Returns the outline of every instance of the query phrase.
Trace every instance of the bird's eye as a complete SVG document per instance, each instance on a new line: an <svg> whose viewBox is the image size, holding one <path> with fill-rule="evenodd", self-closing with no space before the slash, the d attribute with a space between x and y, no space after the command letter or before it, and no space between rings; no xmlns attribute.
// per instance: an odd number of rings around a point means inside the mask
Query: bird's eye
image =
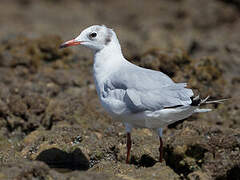
<svg viewBox="0 0 240 180"><path fill-rule="evenodd" d="M93 32L89 34L90 39L91 38L95 38L97 35L97 33L95 32Z"/></svg>

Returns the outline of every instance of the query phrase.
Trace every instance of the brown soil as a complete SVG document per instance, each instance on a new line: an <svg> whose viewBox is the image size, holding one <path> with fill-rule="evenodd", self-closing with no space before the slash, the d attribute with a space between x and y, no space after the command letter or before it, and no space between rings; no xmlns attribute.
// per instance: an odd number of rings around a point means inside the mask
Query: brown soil
<svg viewBox="0 0 240 180"><path fill-rule="evenodd" d="M7 1L3 0L0 7L0 171L0 179L87 179L123 179L127 180L136 179L240 179L240 73L240 2L236 0L204 0L197 2L193 0L146 1L128 0L121 1L47 0L42 1L32 0L17 0ZM183 121L175 123L164 129L164 161L161 165L158 161L158 139L155 133L147 129L136 129L132 135L133 141L131 161L131 165L125 164L126 149L124 128L121 124L115 123L110 118L103 110L99 103L91 75L92 57L88 51L82 48L76 48L60 50L58 48L61 42L73 38L83 29L91 24L105 24L113 28L117 32L125 56L134 63L144 67L162 71L178 82L188 82L190 87L203 97L210 95L212 99L218 98L231 97L226 103L210 107L216 109L209 113L195 115Z"/></svg>

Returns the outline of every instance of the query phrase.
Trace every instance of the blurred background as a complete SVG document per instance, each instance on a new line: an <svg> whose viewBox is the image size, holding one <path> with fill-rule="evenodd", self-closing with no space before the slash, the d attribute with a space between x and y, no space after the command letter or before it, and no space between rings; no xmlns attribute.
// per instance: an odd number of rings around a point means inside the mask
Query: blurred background
<svg viewBox="0 0 240 180"><path fill-rule="evenodd" d="M75 178L96 179L228 179L239 179L240 161L240 50L240 0L147 0L123 0L119 1L103 0L1 0L0 9L0 179L13 179L17 177L21 179L32 179L36 177L59 179ZM162 71L178 82L188 82L189 86L204 97L210 95L213 99L231 97L227 103L209 107L216 109L212 113L199 114L165 128L164 133L164 165L157 164L158 152L158 140L155 134L149 130L136 130L133 134L133 143L131 165L126 165L124 160L126 150L124 129L121 124L113 122L104 112L98 101L92 77L92 56L91 51L81 47L58 50L61 43L77 36L84 29L93 24L105 25L113 29L117 34L126 58L140 66Z"/></svg>

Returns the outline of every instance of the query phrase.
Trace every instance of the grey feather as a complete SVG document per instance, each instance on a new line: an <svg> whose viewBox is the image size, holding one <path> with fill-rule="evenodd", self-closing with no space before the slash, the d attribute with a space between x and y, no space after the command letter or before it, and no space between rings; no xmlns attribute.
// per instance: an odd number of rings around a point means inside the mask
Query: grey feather
<svg viewBox="0 0 240 180"><path fill-rule="evenodd" d="M107 94L113 98L123 101L132 112L139 112L147 110L159 110L168 107L176 106L181 105L190 105L192 101L190 97L192 97L193 93L191 89L186 88L187 83L175 83L165 74L160 72L142 68L131 64L126 65L119 70L111 75L109 79L104 86L105 92L109 92ZM121 89L121 95L118 94ZM116 90L118 93L115 93ZM142 81L144 78L144 82Z"/></svg>

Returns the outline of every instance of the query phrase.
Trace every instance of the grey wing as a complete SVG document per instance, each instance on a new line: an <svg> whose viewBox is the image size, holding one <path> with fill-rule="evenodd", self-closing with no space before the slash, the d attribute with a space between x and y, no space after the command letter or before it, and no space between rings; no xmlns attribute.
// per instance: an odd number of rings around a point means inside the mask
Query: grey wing
<svg viewBox="0 0 240 180"><path fill-rule="evenodd" d="M175 84L167 75L161 72L143 68L137 66L133 64L130 64L130 65L123 67L117 72L114 73L110 78L113 85L113 86L128 89L134 89L142 91L143 90L147 90L159 88Z"/></svg>
<svg viewBox="0 0 240 180"><path fill-rule="evenodd" d="M186 83L175 83L166 75L160 72L141 68L137 66L132 67L127 67L115 73L110 77L110 81L108 82L106 88L115 96L112 98L120 98L132 112L140 112L146 110L158 110L162 109L166 107L171 107L181 105L187 105L191 104L191 97L194 95L191 89L186 88ZM117 96L114 91L119 91L121 88L121 97Z"/></svg>
<svg viewBox="0 0 240 180"><path fill-rule="evenodd" d="M130 107L131 111L136 112L147 110L159 110L168 107L172 107L182 105L188 105L192 103L192 101L189 95L193 95L191 90L187 89L174 89L177 87L168 86L170 87L161 88L161 89L142 92L132 89L127 89L126 92L124 100L125 100L127 106Z"/></svg>

